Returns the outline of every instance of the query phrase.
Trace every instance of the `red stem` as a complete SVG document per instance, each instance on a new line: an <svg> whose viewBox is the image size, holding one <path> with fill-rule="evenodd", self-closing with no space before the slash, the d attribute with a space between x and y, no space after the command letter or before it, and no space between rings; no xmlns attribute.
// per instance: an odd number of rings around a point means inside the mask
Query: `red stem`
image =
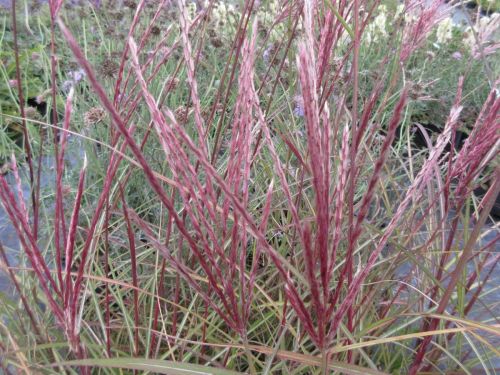
<svg viewBox="0 0 500 375"><path fill-rule="evenodd" d="M139 351L139 310L138 289L137 266L137 261L136 248L135 237L131 223L129 218L127 206L125 200L124 192L122 183L120 186L120 194L122 202L123 211L124 217L126 223L129 245L131 262L132 284L134 288L133 295L134 317L135 326L134 329L134 355L138 357Z"/></svg>

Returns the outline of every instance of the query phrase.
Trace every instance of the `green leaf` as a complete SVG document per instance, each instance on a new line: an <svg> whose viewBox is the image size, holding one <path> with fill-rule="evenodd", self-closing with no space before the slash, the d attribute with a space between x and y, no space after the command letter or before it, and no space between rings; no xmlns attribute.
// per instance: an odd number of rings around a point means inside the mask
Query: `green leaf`
<svg viewBox="0 0 500 375"><path fill-rule="evenodd" d="M103 359L92 359L68 361L59 363L54 363L51 367L60 366L92 366L114 368L123 368L133 370L151 371L158 374L177 375L237 375L239 373L223 369L218 369L205 366L169 361L138 358L105 358Z"/></svg>

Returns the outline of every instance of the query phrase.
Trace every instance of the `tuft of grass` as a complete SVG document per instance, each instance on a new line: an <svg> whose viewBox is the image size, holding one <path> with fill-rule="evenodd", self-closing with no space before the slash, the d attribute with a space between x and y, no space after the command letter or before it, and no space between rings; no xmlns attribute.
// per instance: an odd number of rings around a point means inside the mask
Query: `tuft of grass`
<svg viewBox="0 0 500 375"><path fill-rule="evenodd" d="M170 373L202 372L211 373L375 374L491 370L495 364L498 314L488 295L496 293L498 225L489 216L500 192L498 157L499 110L498 81L491 81L496 51L477 57L476 48L462 42L465 31L454 29L448 46L441 44L435 32L451 11L440 2L407 1L402 7L361 0L322 3L278 1L231 4L209 1L205 4L159 1L126 1L124 9L115 9L112 0L66 8L61 1L51 1L39 11L29 10L25 28L51 48L43 66L48 109L43 120L27 117L22 83L28 79L19 61L12 73L2 67L4 79L15 73L18 92L9 91L9 97L19 112L3 113L2 118L20 122L25 148L10 159L13 180L0 175L0 201L20 240L19 262L12 262L0 242L0 267L11 278L16 294L0 301L0 361L3 372L114 373L121 370ZM12 26L12 54L18 59L23 32ZM54 168L46 177L41 164L46 158ZM27 182L32 198L27 202L22 188ZM46 189L41 185L45 177L55 182ZM480 185L486 192L480 197L473 193ZM84 160L70 154L75 146ZM451 56L459 48L463 60Z"/></svg>

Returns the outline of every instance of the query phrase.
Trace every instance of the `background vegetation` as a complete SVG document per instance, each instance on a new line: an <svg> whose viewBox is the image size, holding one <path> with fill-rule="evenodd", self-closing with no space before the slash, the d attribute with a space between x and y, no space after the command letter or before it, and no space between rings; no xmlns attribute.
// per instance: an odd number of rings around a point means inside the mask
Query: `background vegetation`
<svg viewBox="0 0 500 375"><path fill-rule="evenodd" d="M469 12L460 2L304 1L189 2L141 1L64 2L51 0L46 4L18 2L16 9L1 12L0 154L4 176L0 176L0 201L20 240L20 251L0 246L0 267L11 278L12 290L2 292L0 303L0 363L5 373L167 373L373 374L394 373L494 373L499 364L498 339L498 226L492 217L500 189L498 155L500 125L498 16L489 5ZM451 20L459 9L464 24Z"/></svg>

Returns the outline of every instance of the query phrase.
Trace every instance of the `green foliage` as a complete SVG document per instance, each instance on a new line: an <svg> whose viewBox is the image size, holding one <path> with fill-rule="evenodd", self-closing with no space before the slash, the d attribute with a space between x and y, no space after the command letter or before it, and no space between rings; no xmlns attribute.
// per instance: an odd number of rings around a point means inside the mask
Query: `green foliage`
<svg viewBox="0 0 500 375"><path fill-rule="evenodd" d="M489 12L496 12L500 11L500 0L476 0L476 3L482 7L483 9L488 11Z"/></svg>
<svg viewBox="0 0 500 375"><path fill-rule="evenodd" d="M70 222L83 155L88 163L82 207L77 217L73 277L77 276L91 223L97 214L98 222L84 271L83 287L78 298L79 336L87 359L80 359L54 314L25 255L21 256L17 277L23 294L28 297L40 335L26 329L34 324L15 295L0 298L0 364L47 373L82 373L88 364L98 373L111 374L135 371L184 374L194 372L213 373L318 374L333 371L356 374L407 373L412 363L417 344L424 339L420 329L434 311L431 295L441 296L460 258L458 245L452 247L441 278L437 276L444 241L440 207L433 206L438 184L430 181L427 189L409 210L409 219L396 228L351 306L358 312L353 329L343 318L330 348L332 361L322 362L322 351L309 336L302 319L291 306L280 272L267 254L258 253L251 227L248 231L247 258L238 261L232 272L249 280L252 264L257 268L246 333L236 332L208 302L225 311L207 274L129 149L124 142L87 77L72 83L74 92L70 143L79 151L65 161L62 175L67 226ZM353 98L358 95L359 116L380 79L384 83L359 150L358 182L352 189L352 212L356 218L370 181L403 86L410 87L409 103L404 110L396 139L391 146L354 254L355 274L363 268L428 154L415 147L413 133L415 123L443 128L457 93L459 78L465 76L459 131L469 133L491 88L488 75L499 76L498 51L483 59L473 58L463 30L454 27L449 41L440 44L434 31L405 64L400 64L398 52L403 41L404 14L398 14L398 1L388 1L372 17L387 12L385 30L368 29L374 34L360 42L359 87L356 93L349 75L352 64L348 36L335 48L327 65L339 76L324 76L321 88L332 88L326 101L338 127L331 160L332 187L337 181L341 161L342 129L351 129ZM256 153L249 179L248 215L259 224L271 189L271 205L265 239L283 261L283 267L293 275L299 298L312 311L311 292L303 262L305 254L273 157L280 159L300 218L314 234L317 229L314 180L309 169L311 155L307 139L296 58L304 33L302 22L293 35L294 13L285 13L287 4L293 9L295 2L263 1L258 11L253 12L243 41L250 38L253 16L259 18L254 81L261 107L270 129L277 155L264 147ZM163 9L152 33L137 54L145 78L153 74L155 64L162 64L147 89L162 110L170 109L190 139L207 143L213 168L224 177L241 148L231 154L230 142L237 123L242 51L235 61L236 47L232 46L243 8L239 3L231 8L217 1L215 15L203 19L190 32L201 113L207 131L203 138L197 128L181 42L170 50L180 39L178 8ZM54 35L57 48L56 95L59 124L51 124L50 27L47 5L18 22L24 26L19 33L22 82L26 98L41 97L48 105L45 117L27 119L35 157L50 156L53 148L53 128L62 128L64 110L69 91L63 86L79 68L59 28ZM135 10L133 1L124 1L121 9L111 0L97 8L89 4L62 7L60 19L70 28L110 101L115 101L115 86L126 38ZM157 175L197 246L204 246L187 209L199 199L196 195L181 199L180 189L191 183L175 175L154 124L155 120L135 83L129 52L123 78L130 76L128 88L117 97L119 115L125 119L151 170ZM455 369L486 368L496 349L478 333L491 328L488 321L474 322L465 316L465 303L481 284L466 289L467 274L459 282L448 306L458 311L456 325L447 326L445 316L433 333L440 357L428 359ZM17 91L9 82L16 77L9 18L4 15L0 49L0 161L14 150L22 155ZM41 215L40 244L51 271L55 271L54 207L56 195L51 185L39 197ZM231 250L233 224L234 207L227 208L219 185L215 187L213 205L217 213L229 211L227 233L218 233L219 218L201 217L216 229L214 242L223 241L222 252ZM338 286L338 278L348 256L349 244L344 238L338 249L331 290L339 290L340 304L350 289L347 281ZM478 200L471 193L466 200L467 212L457 212L460 241L470 239L469 216L479 217ZM123 155L108 195L109 211L97 211L97 203L108 180L106 174L112 156ZM147 2L133 38L138 45L151 22L157 2ZM122 188L126 204L157 236L155 244L135 220L130 228L123 215ZM184 142L170 153L187 152L203 184L211 178ZM187 275L180 273L173 262L164 259L166 253L186 262ZM477 179L486 186L491 182L495 166L488 166ZM474 252L473 264L480 274L487 258ZM230 284L237 296L236 307L247 297L240 287ZM132 268L130 232L136 249L136 263ZM344 237L352 230L345 219L340 228ZM157 47L161 51L150 66L146 63ZM423 220L422 230L414 234L412 225ZM475 354L466 358L456 342ZM229 270L221 276L232 282ZM135 307L140 315L136 326ZM275 23L278 13L285 18Z"/></svg>

